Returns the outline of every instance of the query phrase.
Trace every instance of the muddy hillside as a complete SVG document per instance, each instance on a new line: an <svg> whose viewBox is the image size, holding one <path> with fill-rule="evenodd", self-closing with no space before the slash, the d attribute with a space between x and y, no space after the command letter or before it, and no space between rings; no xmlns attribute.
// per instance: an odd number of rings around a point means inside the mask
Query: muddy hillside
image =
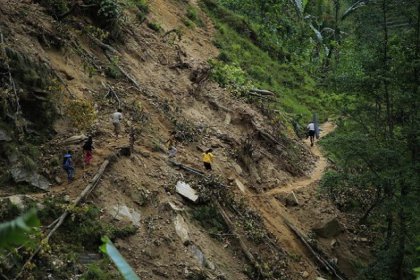
<svg viewBox="0 0 420 280"><path fill-rule="evenodd" d="M352 259L369 257L354 244L363 246L364 239L356 239L357 231L350 231L342 224L353 225L340 212L317 194L315 187L328 163L319 150L296 136L289 123L283 123L276 117L275 110L262 101L265 91L255 91L257 102L249 102L213 81L209 61L220 54L213 42L215 29L211 20L196 1L163 0L149 1L148 6L141 1L121 1L119 23L112 22L111 11L104 12L92 1L74 1L62 12L58 1L16 1L0 0L0 7L0 98L2 102L0 125L0 192L1 196L0 221L7 221L35 207L42 226L30 237L32 245L20 247L0 256L0 279L123 279L109 258L98 251L104 236L109 237L140 279L322 279L317 277L344 279L352 274ZM69 181L63 167L63 155L71 150L75 177ZM93 159L88 165L84 160L82 146L89 135L93 138ZM185 21L187 12L192 7L202 21L191 29ZM213 159L211 171L204 168L201 154L212 148ZM120 136L116 137L111 115L121 108ZM323 126L322 136L335 129L331 121Z"/></svg>

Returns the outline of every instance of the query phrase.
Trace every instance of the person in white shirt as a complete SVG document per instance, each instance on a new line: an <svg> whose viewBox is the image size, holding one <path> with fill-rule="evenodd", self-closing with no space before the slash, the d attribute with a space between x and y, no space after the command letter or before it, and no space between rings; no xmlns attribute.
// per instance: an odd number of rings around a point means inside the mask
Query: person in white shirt
<svg viewBox="0 0 420 280"><path fill-rule="evenodd" d="M308 131L308 134L310 138L311 146L315 145L314 144L315 128L315 124L312 122L310 122L307 127Z"/></svg>
<svg viewBox="0 0 420 280"><path fill-rule="evenodd" d="M117 112L113 113L111 118L114 127L114 131L116 135L117 139L119 136L119 134L121 130L121 120L123 119L122 110L120 109L118 109Z"/></svg>

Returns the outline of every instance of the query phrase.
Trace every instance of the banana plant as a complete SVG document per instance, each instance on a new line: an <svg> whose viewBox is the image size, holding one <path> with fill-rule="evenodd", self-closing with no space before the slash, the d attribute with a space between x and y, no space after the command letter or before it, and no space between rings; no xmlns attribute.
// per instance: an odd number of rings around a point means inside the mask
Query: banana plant
<svg viewBox="0 0 420 280"><path fill-rule="evenodd" d="M116 266L125 280L140 280L140 279L136 274L133 269L127 262L114 245L111 240L107 237L102 237L103 245L100 246L100 250L110 258Z"/></svg>
<svg viewBox="0 0 420 280"><path fill-rule="evenodd" d="M326 27L321 30L315 27L313 21L318 17L306 13L309 5L315 1L319 1L317 3L318 5L327 6L331 5L329 1L321 0L291 0L295 7L299 15L309 26L312 31L313 31L319 45L323 47L328 57L330 56L331 49L327 45L326 39L332 37L337 41L339 41L343 33L339 28L339 22L344 20L358 9L363 7L367 5L371 0L357 0L347 8L341 16L339 15L340 7L340 0L331 0L335 11L335 27Z"/></svg>
<svg viewBox="0 0 420 280"><path fill-rule="evenodd" d="M9 248L13 246L22 245L26 244L29 240L28 234L34 231L34 228L40 226L40 222L37 217L35 208L31 210L19 217L11 221L0 224L0 249Z"/></svg>

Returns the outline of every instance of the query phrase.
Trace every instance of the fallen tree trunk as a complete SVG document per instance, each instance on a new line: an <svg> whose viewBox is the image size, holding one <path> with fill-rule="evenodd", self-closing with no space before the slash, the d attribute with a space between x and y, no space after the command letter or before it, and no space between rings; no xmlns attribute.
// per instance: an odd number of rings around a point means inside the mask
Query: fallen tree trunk
<svg viewBox="0 0 420 280"><path fill-rule="evenodd" d="M250 263L251 263L261 276L265 277L266 276L262 270L259 264L246 245L242 238L237 234L236 227L221 205L216 199L212 199L212 201L217 208L219 212L224 220L230 231L238 240L241 249ZM204 173L198 170L173 161L169 161L174 165L194 174L204 177L206 176ZM222 183L221 186L225 187Z"/></svg>
<svg viewBox="0 0 420 280"><path fill-rule="evenodd" d="M262 95L271 96L275 96L275 93L267 90L257 89L251 89L251 93L252 92Z"/></svg>
<svg viewBox="0 0 420 280"><path fill-rule="evenodd" d="M175 166L187 171L196 175L203 176L205 176L205 173L201 171L188 166L182 164L171 160L168 161Z"/></svg>
<svg viewBox="0 0 420 280"><path fill-rule="evenodd" d="M250 251L241 237L236 231L236 227L232 221L218 201L215 199L211 200L217 208L222 217L229 229L231 233L235 236L238 241L242 251L248 260L258 272L261 276L266 277L265 273L262 271L261 267L253 255Z"/></svg>
<svg viewBox="0 0 420 280"><path fill-rule="evenodd" d="M118 51L111 46L102 42L102 41L98 39L92 35L88 34L88 37L96 44L105 51L107 51L111 52L115 54L119 54Z"/></svg>
<svg viewBox="0 0 420 280"><path fill-rule="evenodd" d="M271 96L262 95L257 93L251 92L250 92L247 94L261 99L263 99L273 101L275 100L275 98Z"/></svg>
<svg viewBox="0 0 420 280"><path fill-rule="evenodd" d="M284 222L301 241L304 245L310 252L315 258L320 265L327 271L338 279L340 280L344 280L344 279L336 270L333 266L318 253L316 251L309 243L304 235L285 218L283 217Z"/></svg>
<svg viewBox="0 0 420 280"><path fill-rule="evenodd" d="M90 194L97 185L99 181L110 162L114 158L111 156L103 162L98 171L93 178L90 184L88 184L78 197L74 200L72 204L68 209L72 209L80 204L81 201ZM59 218L51 224L55 224L54 228L50 231L46 237L37 248L34 252L28 259L23 266L21 270L14 279L19 279L22 275L28 265L36 255L40 252L42 248L42 244L46 244L52 236L63 223L64 221L71 212L67 209Z"/></svg>

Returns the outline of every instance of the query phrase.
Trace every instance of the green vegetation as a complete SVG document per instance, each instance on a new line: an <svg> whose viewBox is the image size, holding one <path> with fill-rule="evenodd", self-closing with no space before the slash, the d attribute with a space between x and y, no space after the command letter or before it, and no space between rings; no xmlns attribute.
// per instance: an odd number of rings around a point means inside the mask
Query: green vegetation
<svg viewBox="0 0 420 280"><path fill-rule="evenodd" d="M36 211L32 208L31 210L19 217L11 221L0 223L0 258L3 249L8 248L22 244L27 244L30 240L30 234L34 234L34 229L40 225L40 223L36 215ZM14 212L17 210L12 207L12 211L10 209L6 210L2 209L0 213L2 217L6 211L9 216L11 212ZM3 219L0 221L4 221Z"/></svg>
<svg viewBox="0 0 420 280"><path fill-rule="evenodd" d="M278 106L290 114L289 123L294 115L303 115L302 122L310 119L313 111L318 112L323 120L326 116L326 106L323 102L324 93L320 92L312 73L313 69L308 67L308 63L302 63L309 54L309 49L313 46L308 40L308 46L300 56L288 53L285 46L269 45L265 37L271 37L264 33L257 23L253 22L250 17L238 15L212 0L203 0L204 6L215 22L218 31L215 41L216 46L221 50L217 61L212 62L213 68L212 72L213 78L223 86L229 88L235 93L248 98L247 94L250 88L260 88L270 90L277 93L279 101L274 107Z"/></svg>
<svg viewBox="0 0 420 280"><path fill-rule="evenodd" d="M335 47L328 62L329 73L324 82L336 91L335 104L342 113L335 133L323 140L323 144L336 164L335 168L325 175L322 184L323 189L343 211L351 211L359 217L359 221L375 234L375 259L365 268L360 271L359 279L414 279L413 268L420 265L420 261L416 256L416 248L415 236L420 232L418 194L419 171L420 162L418 157L420 144L418 134L420 123L418 104L419 100L420 6L417 1L405 1L383 0L371 2L345 19L334 23L336 30L342 28L349 35L344 38L337 36L329 43ZM337 15L346 14L343 9L338 9Z"/></svg>
<svg viewBox="0 0 420 280"><path fill-rule="evenodd" d="M220 214L214 206L210 204L206 205L195 206L192 210L192 217L200 223L200 225L208 231L210 235L220 239L224 234L228 233L228 228Z"/></svg>
<svg viewBox="0 0 420 280"><path fill-rule="evenodd" d="M204 25L204 24L200 16L199 15L199 11L194 7L190 5L188 5L187 8L186 17L192 22L196 25L200 27Z"/></svg>
<svg viewBox="0 0 420 280"><path fill-rule="evenodd" d="M148 21L147 26L154 31L159 33L160 32L163 30L160 24L155 22L149 22Z"/></svg>
<svg viewBox="0 0 420 280"><path fill-rule="evenodd" d="M102 261L95 262L87 266L87 271L84 272L81 278L83 280L109 280L120 279L118 275L110 273L108 267L110 264L108 260L100 260Z"/></svg>

